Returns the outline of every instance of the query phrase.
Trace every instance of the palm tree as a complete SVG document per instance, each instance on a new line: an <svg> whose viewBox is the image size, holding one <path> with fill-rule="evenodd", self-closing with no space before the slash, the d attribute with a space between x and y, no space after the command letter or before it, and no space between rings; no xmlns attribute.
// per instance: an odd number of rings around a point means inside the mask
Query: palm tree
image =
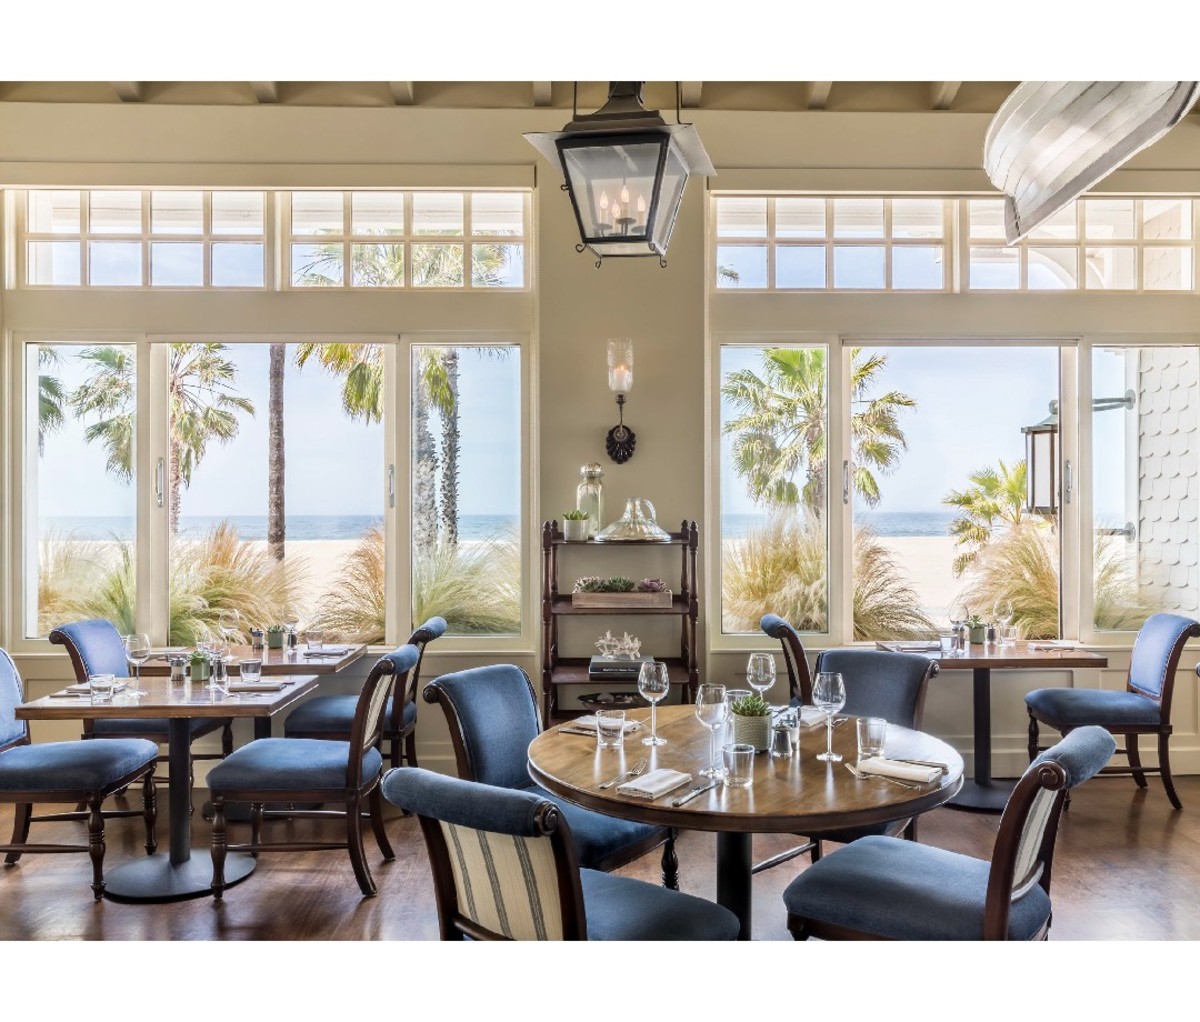
<svg viewBox="0 0 1200 1022"><path fill-rule="evenodd" d="M1010 467L1001 459L997 467L987 467L968 475L970 486L963 490L952 491L942 500L943 504L958 509L959 515L950 524L949 531L959 545L967 548L955 557L953 567L956 577L961 576L990 541L997 526L1021 526L1025 512L1026 484L1026 464L1023 459Z"/></svg>
<svg viewBox="0 0 1200 1022"><path fill-rule="evenodd" d="M68 398L60 379L48 372L42 371L57 367L61 362L61 356L55 347L48 345L38 345L38 449L39 455L44 453L45 438L62 427L65 421L65 408Z"/></svg>
<svg viewBox="0 0 1200 1022"><path fill-rule="evenodd" d="M254 415L253 402L232 392L238 368L225 354L226 345L215 343L177 343L171 345L168 389L170 464L170 528L173 535L178 530L181 488L190 484L194 472L211 441L229 443L239 432L239 411ZM135 407L135 353L128 346L103 346L86 348L79 357L92 366L90 374L68 399L77 416L97 418L84 432L86 442L101 442L106 452L106 469L125 482L133 478Z"/></svg>
<svg viewBox="0 0 1200 1022"><path fill-rule="evenodd" d="M269 555L278 562L282 562L285 555L286 525L285 508L285 452L284 415L284 380L286 353L286 344L272 343L269 347L268 470L268 509L267 538Z"/></svg>
<svg viewBox="0 0 1200 1022"><path fill-rule="evenodd" d="M727 375L721 394L733 404L737 414L724 425L723 432L734 436L733 453L734 468L745 480L754 501L772 506L804 505L811 511L823 514L826 500L827 448L825 350L817 348L771 348L763 350L761 372L740 369ZM880 492L875 472L886 474L893 470L908 443L899 425L898 410L917 406L913 398L896 390L870 397L872 387L887 361L887 355L851 349L851 439L853 450L855 490L870 507L879 502ZM796 475L803 470L803 486L797 485Z"/></svg>

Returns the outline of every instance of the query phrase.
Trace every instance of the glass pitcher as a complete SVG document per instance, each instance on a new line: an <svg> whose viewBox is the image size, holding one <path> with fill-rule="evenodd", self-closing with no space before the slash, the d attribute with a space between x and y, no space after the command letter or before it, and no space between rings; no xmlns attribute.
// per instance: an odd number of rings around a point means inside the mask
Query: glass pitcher
<svg viewBox="0 0 1200 1022"><path fill-rule="evenodd" d="M635 497L626 499L624 513L619 519L598 533L596 539L600 541L631 541L635 540L664 542L670 540L670 535L657 525L655 508L649 499Z"/></svg>

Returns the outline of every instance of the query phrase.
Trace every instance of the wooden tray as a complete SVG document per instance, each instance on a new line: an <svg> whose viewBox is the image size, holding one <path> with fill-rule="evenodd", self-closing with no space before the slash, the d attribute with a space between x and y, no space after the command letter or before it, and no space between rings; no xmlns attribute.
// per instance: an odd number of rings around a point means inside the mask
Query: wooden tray
<svg viewBox="0 0 1200 1022"><path fill-rule="evenodd" d="M571 594L572 606L583 608L604 609L637 608L648 608L663 609L672 607L673 594L670 590L659 592L633 592L615 593L593 592L577 592Z"/></svg>

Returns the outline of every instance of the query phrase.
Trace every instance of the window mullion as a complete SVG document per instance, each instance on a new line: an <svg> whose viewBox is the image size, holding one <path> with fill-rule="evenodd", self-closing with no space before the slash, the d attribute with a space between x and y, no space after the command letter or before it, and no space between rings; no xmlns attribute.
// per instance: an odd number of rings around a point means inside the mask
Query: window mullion
<svg viewBox="0 0 1200 1022"><path fill-rule="evenodd" d="M152 642L167 642L170 638L170 570L171 546L170 523L171 475L169 385L171 344L138 341L137 416L138 458L136 544L138 595L136 616L139 630L149 633Z"/></svg>

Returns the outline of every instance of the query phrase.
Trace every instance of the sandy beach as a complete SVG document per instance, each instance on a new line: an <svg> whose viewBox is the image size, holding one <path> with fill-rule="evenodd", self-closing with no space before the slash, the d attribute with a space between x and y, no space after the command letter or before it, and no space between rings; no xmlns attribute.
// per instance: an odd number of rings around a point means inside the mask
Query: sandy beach
<svg viewBox="0 0 1200 1022"><path fill-rule="evenodd" d="M897 537L879 536L878 541L893 553L896 563L908 576L920 596L924 612L936 622L946 622L949 608L958 594L965 588L966 578L955 578L952 568L956 544L951 537Z"/></svg>

